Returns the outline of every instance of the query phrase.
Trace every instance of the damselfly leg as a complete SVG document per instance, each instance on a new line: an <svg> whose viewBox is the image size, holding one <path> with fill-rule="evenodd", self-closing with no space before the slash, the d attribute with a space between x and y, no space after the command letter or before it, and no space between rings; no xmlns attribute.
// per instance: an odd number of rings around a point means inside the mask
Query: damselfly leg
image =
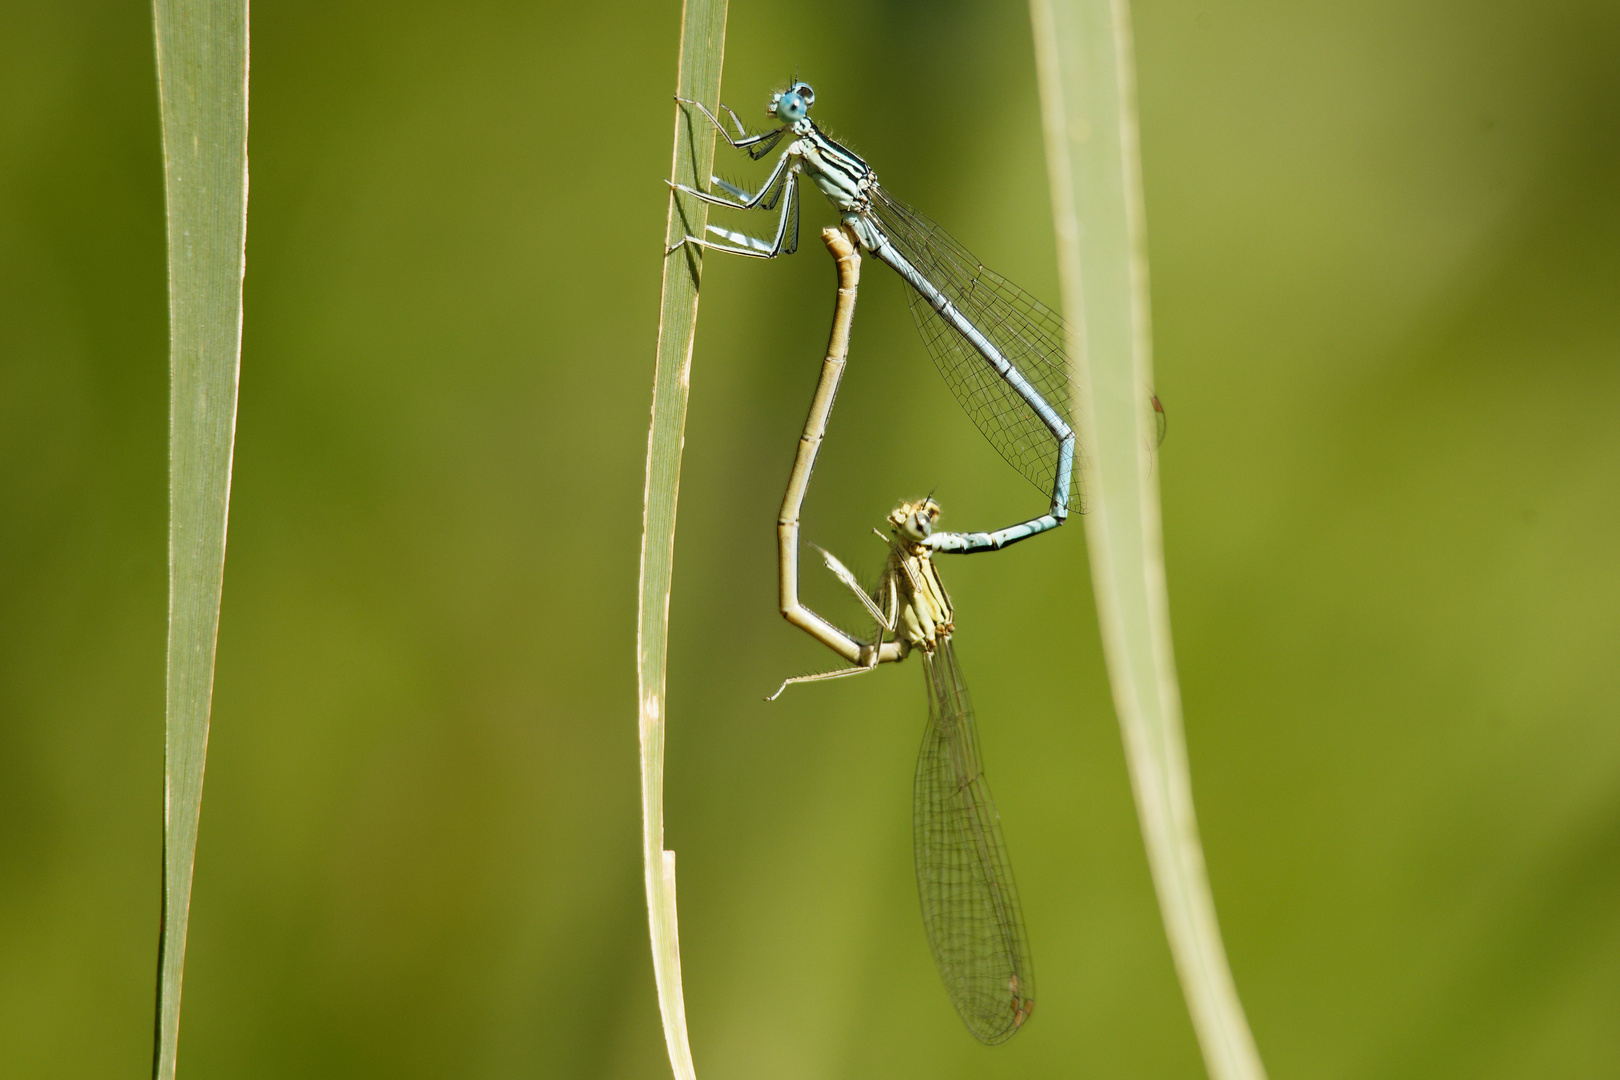
<svg viewBox="0 0 1620 1080"><path fill-rule="evenodd" d="M885 606L881 607L864 589L851 571L829 551L812 544L821 553L826 567L853 593L866 609L879 629L874 644L864 651L863 659L854 666L788 678L765 700L774 701L791 685L832 680L876 670L886 637L897 632L898 598L893 588L878 591Z"/></svg>
<svg viewBox="0 0 1620 1080"><path fill-rule="evenodd" d="M722 103L718 106L731 117L739 137L733 137L711 111L699 101L677 97L677 102L695 107L706 117L733 148L746 150L756 161L769 152L784 136L785 132L781 128L755 134L750 133L735 112Z"/></svg>

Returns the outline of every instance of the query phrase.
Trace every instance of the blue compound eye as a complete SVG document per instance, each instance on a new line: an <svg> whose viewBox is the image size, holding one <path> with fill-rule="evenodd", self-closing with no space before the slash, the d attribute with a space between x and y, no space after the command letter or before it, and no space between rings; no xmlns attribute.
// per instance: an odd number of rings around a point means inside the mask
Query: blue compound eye
<svg viewBox="0 0 1620 1080"><path fill-rule="evenodd" d="M795 123L806 116L809 108L814 103L814 92L809 85L801 82L795 82L786 90L773 95L770 111L779 119L787 123Z"/></svg>

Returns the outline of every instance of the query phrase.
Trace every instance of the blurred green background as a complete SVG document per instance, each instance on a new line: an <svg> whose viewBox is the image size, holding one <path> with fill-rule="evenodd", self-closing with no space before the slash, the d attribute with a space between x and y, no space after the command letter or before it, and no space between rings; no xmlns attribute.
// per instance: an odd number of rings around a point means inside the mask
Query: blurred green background
<svg viewBox="0 0 1620 1080"><path fill-rule="evenodd" d="M1141 3L1135 9L1159 389L1171 419L1161 463L1171 598L1200 823L1234 972L1272 1077L1613 1077L1620 1069L1620 508L1620 9L1608 0ZM179 1066L184 1077L655 1077L668 1075L648 960L639 850L633 654L637 555L679 17L678 3L325 2L255 5L246 333L230 541ZM695 354L672 612L667 844L679 853L684 966L695 1055L702 1077L1198 1077L1201 1069L1154 906L1101 663L1080 529L945 569L1035 951L1041 1004L1029 1031L991 1051L963 1033L937 984L919 925L910 866L909 783L925 711L920 671L903 668L760 700L782 678L832 662L775 614L773 518L825 341L833 275L813 236L832 215L810 201L802 254L776 264L710 259ZM162 181L149 7L144 3L3 4L0 25L0 1076L141 1077L149 1067L158 895L165 610L166 340ZM795 72L818 87L817 118L989 263L1050 301L1057 297L1027 9L1016 1L733 3L724 98L749 117ZM994 525L1042 504L978 437L931 370L893 275L869 265L849 372L806 512L805 534L875 571L883 551L867 534L899 497L935 490L952 528ZM812 577L810 600L859 625L831 584Z"/></svg>

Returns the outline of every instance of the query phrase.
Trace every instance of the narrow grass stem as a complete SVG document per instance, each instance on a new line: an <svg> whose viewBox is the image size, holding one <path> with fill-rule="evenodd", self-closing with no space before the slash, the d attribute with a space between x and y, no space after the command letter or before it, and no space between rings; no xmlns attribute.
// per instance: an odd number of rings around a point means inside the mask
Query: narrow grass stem
<svg viewBox="0 0 1620 1080"><path fill-rule="evenodd" d="M663 847L663 770L667 712L665 697L668 622L679 480L702 261L701 249L686 244L665 256L644 499L644 523L640 567L637 656L644 871L654 972L668 1055L676 1080L692 1080L694 1072L685 1019L676 910L675 854ZM676 97L713 104L719 96L727 0L685 0ZM676 105L671 181L706 187L711 172L715 137L713 127L691 106ZM698 199L671 191L664 246L666 250L685 235L704 236L708 207Z"/></svg>
<svg viewBox="0 0 1620 1080"><path fill-rule="evenodd" d="M1145 229L1136 124L1134 63L1128 0L1031 0L1065 315L1075 339L1070 346L1080 361L1074 408L1085 450L1089 512L1084 518L1103 643L1144 841L1172 954L1209 1074L1215 1080L1264 1080L1264 1071L1232 979L1207 878L1194 810L1169 622L1156 469L1156 426L1149 397L1152 369Z"/></svg>

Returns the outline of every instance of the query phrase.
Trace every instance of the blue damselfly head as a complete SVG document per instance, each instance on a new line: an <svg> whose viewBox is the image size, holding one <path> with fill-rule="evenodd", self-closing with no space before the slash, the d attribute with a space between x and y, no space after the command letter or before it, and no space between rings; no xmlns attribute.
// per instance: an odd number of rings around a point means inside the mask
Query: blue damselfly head
<svg viewBox="0 0 1620 1080"><path fill-rule="evenodd" d="M794 124L806 118L808 110L814 103L815 95L813 90L807 83L796 81L787 90L774 93L766 112L787 124Z"/></svg>
<svg viewBox="0 0 1620 1080"><path fill-rule="evenodd" d="M888 520L898 536L913 543L923 543L931 535L932 529L941 512L939 504L929 497L915 502L903 503L890 514Z"/></svg>

